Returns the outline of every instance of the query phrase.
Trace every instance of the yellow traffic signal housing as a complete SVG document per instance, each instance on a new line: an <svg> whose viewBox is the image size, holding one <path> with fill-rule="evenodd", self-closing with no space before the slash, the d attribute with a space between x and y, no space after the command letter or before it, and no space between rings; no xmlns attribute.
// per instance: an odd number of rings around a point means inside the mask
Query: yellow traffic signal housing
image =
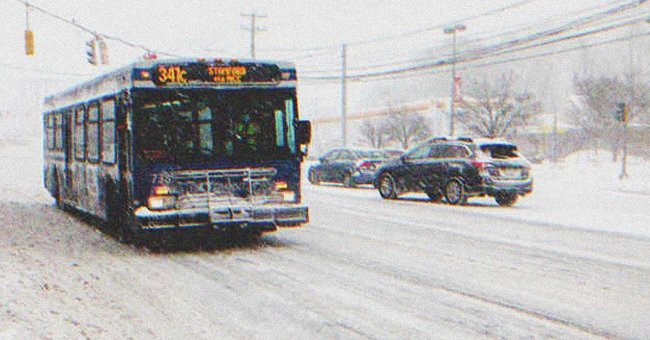
<svg viewBox="0 0 650 340"><path fill-rule="evenodd" d="M97 44L98 44L100 56L101 64L105 65L109 64L108 52L108 48L106 42L102 39L98 39Z"/></svg>
<svg viewBox="0 0 650 340"><path fill-rule="evenodd" d="M28 56L33 56L35 53L35 43L34 32L30 30L25 30L25 54Z"/></svg>
<svg viewBox="0 0 650 340"><path fill-rule="evenodd" d="M93 65L97 65L98 63L96 44L96 39L93 38L85 43L87 49L86 53L88 62Z"/></svg>

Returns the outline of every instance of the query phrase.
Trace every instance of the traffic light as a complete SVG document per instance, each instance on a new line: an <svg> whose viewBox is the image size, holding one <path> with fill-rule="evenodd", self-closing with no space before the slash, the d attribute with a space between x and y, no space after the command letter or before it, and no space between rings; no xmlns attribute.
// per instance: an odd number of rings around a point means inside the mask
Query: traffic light
<svg viewBox="0 0 650 340"><path fill-rule="evenodd" d="M614 118L618 121L623 122L627 122L629 119L629 109L626 103L624 102L620 102L616 104L616 109L614 112Z"/></svg>
<svg viewBox="0 0 650 340"><path fill-rule="evenodd" d="M30 30L25 30L25 54L28 56L32 56L35 54L34 41L34 32Z"/></svg>
<svg viewBox="0 0 650 340"><path fill-rule="evenodd" d="M86 50L87 60L88 62L93 65L97 65L98 63L97 53L96 38L93 38L93 39L86 41L85 45L87 46L87 52Z"/></svg>
<svg viewBox="0 0 650 340"><path fill-rule="evenodd" d="M106 66L109 62L108 55L108 51L106 42L102 39L98 39L98 45L100 54L101 64Z"/></svg>

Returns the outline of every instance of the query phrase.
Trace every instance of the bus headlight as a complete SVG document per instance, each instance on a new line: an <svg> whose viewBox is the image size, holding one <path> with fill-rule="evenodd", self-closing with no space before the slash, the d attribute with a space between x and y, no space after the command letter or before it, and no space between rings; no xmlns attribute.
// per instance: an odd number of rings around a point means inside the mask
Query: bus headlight
<svg viewBox="0 0 650 340"><path fill-rule="evenodd" d="M175 196L152 196L148 198L148 208L152 210L167 210L175 208Z"/></svg>
<svg viewBox="0 0 650 340"><path fill-rule="evenodd" d="M296 193L293 191L282 191L280 192L282 196L283 202L295 202L296 200Z"/></svg>

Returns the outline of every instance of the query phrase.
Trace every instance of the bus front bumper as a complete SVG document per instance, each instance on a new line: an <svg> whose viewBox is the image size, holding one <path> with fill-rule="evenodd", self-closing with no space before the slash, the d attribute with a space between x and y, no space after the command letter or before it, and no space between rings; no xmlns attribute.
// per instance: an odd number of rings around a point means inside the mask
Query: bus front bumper
<svg viewBox="0 0 650 340"><path fill-rule="evenodd" d="M142 228L147 230L177 228L210 227L217 229L226 228L234 226L244 228L258 227L263 230L274 230L278 227L294 227L309 222L308 207L298 205L261 205L259 206L224 206L207 209L196 208L192 209L178 209L159 211L153 210L143 207L136 209L135 216Z"/></svg>

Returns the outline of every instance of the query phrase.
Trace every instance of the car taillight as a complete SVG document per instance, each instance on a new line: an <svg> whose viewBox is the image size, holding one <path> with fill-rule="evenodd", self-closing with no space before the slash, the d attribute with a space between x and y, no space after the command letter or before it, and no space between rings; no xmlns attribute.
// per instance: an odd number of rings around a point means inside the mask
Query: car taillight
<svg viewBox="0 0 650 340"><path fill-rule="evenodd" d="M498 175L498 172L495 174L496 169L494 169L492 164L488 162L482 161L472 161L471 163L478 171L479 175L485 177Z"/></svg>
<svg viewBox="0 0 650 340"><path fill-rule="evenodd" d="M358 167L359 170L362 171L368 171L375 170L376 166L377 165L373 162L367 161L363 161Z"/></svg>
<svg viewBox="0 0 650 340"><path fill-rule="evenodd" d="M472 161L471 164L475 167L480 170L485 168L485 167L487 163L482 161Z"/></svg>

